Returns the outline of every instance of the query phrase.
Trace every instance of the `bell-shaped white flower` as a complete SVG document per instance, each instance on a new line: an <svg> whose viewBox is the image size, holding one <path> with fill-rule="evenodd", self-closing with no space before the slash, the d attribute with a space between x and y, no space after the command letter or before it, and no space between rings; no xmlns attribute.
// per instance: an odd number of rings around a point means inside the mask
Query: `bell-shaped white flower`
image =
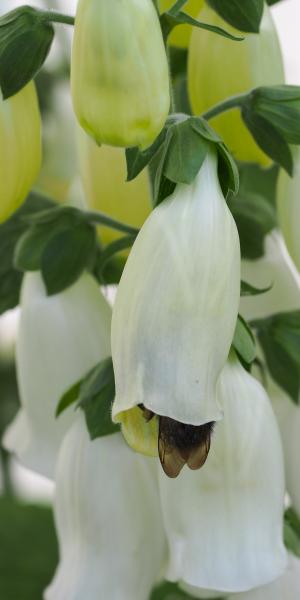
<svg viewBox="0 0 300 600"><path fill-rule="evenodd" d="M274 313L300 309L300 276L288 253L281 235L278 231L275 231L266 238L266 253L259 261L242 261L242 277L250 283L258 287L263 287L271 283L273 284L272 289L264 294L255 297L243 298L241 302L241 311L247 319L264 318ZM279 426L283 444L287 488L293 504L300 515L300 483L298 457L300 452L300 407L295 405L285 392L274 381L268 374L267 379L267 390L275 412ZM255 375L261 377L260 370ZM261 350L258 346L258 353L261 354Z"/></svg>
<svg viewBox="0 0 300 600"><path fill-rule="evenodd" d="M268 376L268 392L270 396L277 419L282 439L285 463L285 471L287 490L291 500L293 507L300 517L300 471L299 467L300 445L300 405L295 405L285 392Z"/></svg>
<svg viewBox="0 0 300 600"><path fill-rule="evenodd" d="M65 411L57 420L55 414L57 405L64 392L81 378L94 366L110 354L110 332L111 310L91 275L85 274L73 285L61 293L53 296L47 296L40 273L25 274L21 297L21 316L16 351L17 373L22 407L4 437L4 444L7 449L15 453L21 462L27 467L47 477L53 477L57 453L64 434L74 419L74 410Z"/></svg>
<svg viewBox="0 0 300 600"><path fill-rule="evenodd" d="M278 216L280 227L283 233L288 250L299 272L300 272L300 237L299 233L300 227L300 207L299 196L300 174L300 153L298 148L294 158L294 173L292 179L282 168L279 174L277 192L277 202Z"/></svg>
<svg viewBox="0 0 300 600"><path fill-rule="evenodd" d="M128 424L130 409L143 416L137 405L144 405L151 419L151 412L191 426L199 426L221 419L222 413L217 401L216 383L228 355L234 332L238 312L240 281L240 250L236 226L222 193L217 174L217 156L211 148L195 180L191 185L178 184L173 194L153 211L142 228L132 249L121 279L113 312L112 327L112 351L116 383L116 397L113 408L113 419ZM136 443L136 449L144 450ZM126 437L131 444L130 434Z"/></svg>
<svg viewBox="0 0 300 600"><path fill-rule="evenodd" d="M60 563L53 582L45 593L45 600L148 600L152 588L160 576L164 564L165 542L160 513L155 461L135 453L125 444L120 433L90 441L84 420L81 413L64 439L60 452L56 477L57 485L55 507L55 515L60 545Z"/></svg>
<svg viewBox="0 0 300 600"><path fill-rule="evenodd" d="M245 297L241 299L241 312L246 319L263 318L275 313L285 311L296 310L300 309L300 277L289 255L280 232L275 230L267 236L265 242L265 253L262 258L253 261L247 260L242 260L242 279L251 284L259 288L264 288L272 284L271 289L265 293L257 296Z"/></svg>
<svg viewBox="0 0 300 600"><path fill-rule="evenodd" d="M227 600L298 600L300 597L300 560L294 556L290 554L288 567L282 576L269 584L246 592L231 595L227 596ZM191 586L182 586L183 589L193 597L206 599L219 597L219 595L213 592L209 594L205 591Z"/></svg>
<svg viewBox="0 0 300 600"><path fill-rule="evenodd" d="M162 471L160 475L161 496L165 527L169 544L170 558L166 577L172 581L180 581L196 587L226 592L240 592L265 584L280 576L286 567L286 553L282 539L284 495L284 475L281 442L276 420L268 398L261 384L245 371L233 354L229 359L219 379L219 397L224 410L224 418L216 427L206 465L197 473L185 470L177 480L167 479Z"/></svg>

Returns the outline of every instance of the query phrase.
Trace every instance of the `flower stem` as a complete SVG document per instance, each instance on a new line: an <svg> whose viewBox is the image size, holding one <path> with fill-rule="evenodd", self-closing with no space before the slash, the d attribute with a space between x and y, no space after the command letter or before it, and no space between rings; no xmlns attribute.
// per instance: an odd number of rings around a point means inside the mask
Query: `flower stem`
<svg viewBox="0 0 300 600"><path fill-rule="evenodd" d="M97 223L122 232L127 233L134 236L139 233L139 229L136 228L129 225L116 220L103 213L96 211L85 211L85 216L88 221L92 221L93 223Z"/></svg>
<svg viewBox="0 0 300 600"><path fill-rule="evenodd" d="M244 93L239 95L233 96L224 101L217 104L206 112L201 115L204 119L208 120L224 112L237 107L241 107L245 99L248 95L248 93Z"/></svg>
<svg viewBox="0 0 300 600"><path fill-rule="evenodd" d="M75 17L68 15L63 14L59 12L50 10L48 11L40 11L42 12L42 16L45 21L48 21L70 25L74 25L75 23Z"/></svg>
<svg viewBox="0 0 300 600"><path fill-rule="evenodd" d="M175 3L168 12L173 11L171 12L177 14L180 10L187 2L187 0L178 0Z"/></svg>

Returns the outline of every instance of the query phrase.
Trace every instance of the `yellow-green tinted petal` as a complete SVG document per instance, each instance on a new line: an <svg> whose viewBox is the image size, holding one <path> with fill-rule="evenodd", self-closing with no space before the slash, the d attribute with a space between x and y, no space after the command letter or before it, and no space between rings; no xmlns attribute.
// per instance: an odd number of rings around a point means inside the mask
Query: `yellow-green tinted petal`
<svg viewBox="0 0 300 600"><path fill-rule="evenodd" d="M31 82L17 94L4 101L0 93L0 222L6 220L23 202L30 190L39 172L41 161L41 122L37 96L34 84Z"/></svg>
<svg viewBox="0 0 300 600"><path fill-rule="evenodd" d="M121 423L122 431L124 437L129 446L135 451L150 457L156 457L158 454L158 420L155 415L148 423L144 418L142 410L138 407L134 408L120 413L117 417L117 421Z"/></svg>
<svg viewBox="0 0 300 600"><path fill-rule="evenodd" d="M158 16L151 0L128 0L124 2L113 2L106 0L79 0L74 35L71 70L71 81L74 110L81 125L97 142L122 147L138 146L144 148L150 145L162 129L168 114L170 103L168 65Z"/></svg>
<svg viewBox="0 0 300 600"><path fill-rule="evenodd" d="M169 37L169 43L172 45L183 48L187 48L189 43L192 31L192 27L188 25L180 25L175 28L172 32ZM184 5L182 10L194 18L196 18L203 4L204 4L204 0L188 0L188 2ZM159 8L161 13L166 11L170 9L174 4L176 0L159 0Z"/></svg>
<svg viewBox="0 0 300 600"><path fill-rule="evenodd" d="M99 146L81 130L78 134L79 165L86 201L90 209L101 211L116 219L136 227L140 228L151 211L151 203L150 188L147 171L145 170L131 182L126 182L126 163L124 150L105 145ZM101 227L100 231L102 243L107 244L125 235L112 229Z"/></svg>
<svg viewBox="0 0 300 600"><path fill-rule="evenodd" d="M284 76L281 52L277 35L270 11L266 5L259 34L242 34L246 38L241 42L235 42L209 32L194 28L192 33L189 54L188 76L189 80L189 91L192 108L195 114L201 114L216 104L231 96L243 93L261 85L272 85L284 83ZM256 162L265 167L269 165L271 161L260 149L256 144L243 123L238 109L233 109L211 120L211 124L221 136L237 159L250 162ZM234 34L240 34L206 5L198 16L199 20L207 22L213 25L222 27Z"/></svg>

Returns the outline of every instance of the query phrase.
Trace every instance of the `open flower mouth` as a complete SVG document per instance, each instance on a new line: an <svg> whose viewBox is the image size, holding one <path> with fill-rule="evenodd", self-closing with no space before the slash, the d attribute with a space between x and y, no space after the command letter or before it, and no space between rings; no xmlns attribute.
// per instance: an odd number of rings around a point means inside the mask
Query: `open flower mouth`
<svg viewBox="0 0 300 600"><path fill-rule="evenodd" d="M157 415L142 405L139 405L147 422L151 421L153 417L157 416L159 421L158 446L158 451L162 467L166 475L171 478L175 478L178 476L185 464L192 470L199 470L205 463L209 453L214 425L213 421L200 426L188 425L167 417Z"/></svg>

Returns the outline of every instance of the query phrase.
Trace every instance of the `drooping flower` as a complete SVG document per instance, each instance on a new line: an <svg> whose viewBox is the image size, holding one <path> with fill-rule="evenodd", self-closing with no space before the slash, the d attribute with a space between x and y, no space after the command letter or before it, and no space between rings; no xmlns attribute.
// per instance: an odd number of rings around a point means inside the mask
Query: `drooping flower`
<svg viewBox="0 0 300 600"><path fill-rule="evenodd" d="M179 184L172 195L152 212L139 234L131 252L121 279L113 312L112 329L112 351L116 383L116 397L113 407L113 418L122 423L124 434L129 444L139 451L152 455L157 454L157 437L162 465L170 476L176 476L186 461L193 470L205 462L209 447L212 424L223 416L216 397L216 382L227 358L235 329L239 299L240 275L240 255L238 235L234 221L222 194L217 174L217 156L211 148L195 180L191 185Z"/></svg>
<svg viewBox="0 0 300 600"><path fill-rule="evenodd" d="M268 381L268 390L274 409L277 419L282 439L285 463L285 473L287 490L294 508L300 517L300 488L299 465L300 439L300 404L296 405L292 401L284 391L269 376Z"/></svg>
<svg viewBox="0 0 300 600"><path fill-rule="evenodd" d="M281 53L278 38L269 8L265 6L259 34L242 34L246 38L241 42L235 42L209 32L194 28L192 33L189 51L189 59L188 72L190 97L192 108L195 114L201 114L216 104L232 96L247 92L261 85L272 85L284 83L284 74ZM233 109L216 117L210 121L212 125L224 140L237 159L252 162L257 162L263 166L269 166L270 160L256 144L242 121L239 109ZM222 27L236 35L241 34L229 25L206 4L198 16L199 20L207 22L213 25Z"/></svg>
<svg viewBox="0 0 300 600"><path fill-rule="evenodd" d="M167 479L161 470L160 477L160 489L165 528L169 543L170 557L166 577L172 581L179 581L196 587L225 592L240 592L268 583L282 574L286 566L286 555L282 538L284 497L285 488L281 442L276 420L266 393L261 384L243 369L236 357L232 354L221 374L219 382L219 399L224 411L224 419L216 425L211 451L204 468L197 473L185 470L177 480Z"/></svg>
<svg viewBox="0 0 300 600"><path fill-rule="evenodd" d="M7 219L23 202L31 188L39 172L41 161L41 122L37 96L34 84L31 82L19 92L4 101L0 90L0 223Z"/></svg>
<svg viewBox="0 0 300 600"><path fill-rule="evenodd" d="M45 593L45 600L81 600L85 597L89 600L148 600L152 588L160 576L165 561L165 539L161 521L155 464L154 459L146 458L134 453L124 442L119 433L91 441L81 413L65 438L59 456L56 483L55 515L60 547L60 563L53 582Z"/></svg>
<svg viewBox="0 0 300 600"><path fill-rule="evenodd" d="M300 226L300 207L299 196L300 174L300 154L297 150L294 161L294 174L292 179L282 168L279 175L277 193L277 203L279 223L289 252L299 272L300 272L300 238L299 234Z"/></svg>
<svg viewBox="0 0 300 600"><path fill-rule="evenodd" d="M128 0L124 2L110 2L106 0L79 0L75 25L71 69L71 81L74 109L80 124L99 144L103 143L123 147L138 146L144 149L151 144L162 129L168 114L170 102L168 66L159 20L152 0Z"/></svg>
<svg viewBox="0 0 300 600"><path fill-rule="evenodd" d="M21 408L15 419L6 432L4 438L5 447L16 454L19 460L27 467L49 478L53 478L58 449L65 433L74 419L74 410L66 411L56 421L55 413L59 400L65 392L99 362L110 355L110 330L111 310L91 275L85 274L73 285L60 294L48 297L41 277L39 273L25 274L21 297L21 319L17 338L16 361L21 403Z"/></svg>
<svg viewBox="0 0 300 600"><path fill-rule="evenodd" d="M248 319L263 318L278 313L300 309L300 276L288 253L283 239L279 231L274 231L266 237L265 256L255 261L242 261L242 277L254 286L263 287L272 283L272 288L264 294L248 298L241 298L241 313ZM300 448L300 407L294 404L285 391L277 385L269 374L265 373L267 377L267 390L277 418L283 445L287 490L296 509L300 513L300 486L298 460ZM257 378L261 378L261 371L256 371ZM258 345L258 355L262 356L262 351Z"/></svg>
<svg viewBox="0 0 300 600"><path fill-rule="evenodd" d="M150 187L146 170L142 171L135 179L129 182L126 181L126 163L124 150L103 145L100 147L81 130L78 134L78 151L80 172L87 203L90 208L101 211L121 221L140 228L151 211ZM105 243L109 243L123 235L111 229L100 227L101 241Z"/></svg>
<svg viewBox="0 0 300 600"><path fill-rule="evenodd" d="M179 25L173 30L168 39L170 44L181 48L187 48L188 46L192 31L192 27L189 25ZM186 13L194 18L196 18L205 0L188 0L184 6L182 10ZM174 0L159 0L159 7L161 13L169 10L174 4Z"/></svg>

